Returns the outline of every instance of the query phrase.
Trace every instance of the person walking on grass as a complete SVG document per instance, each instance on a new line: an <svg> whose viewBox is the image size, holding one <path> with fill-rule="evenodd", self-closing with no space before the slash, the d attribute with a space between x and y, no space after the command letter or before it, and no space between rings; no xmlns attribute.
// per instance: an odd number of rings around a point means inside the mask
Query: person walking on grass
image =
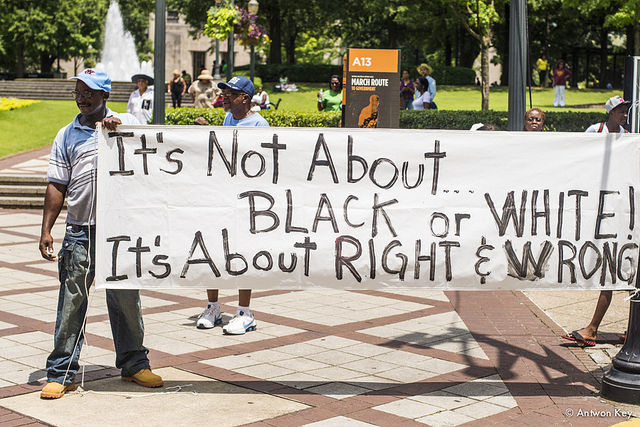
<svg viewBox="0 0 640 427"><path fill-rule="evenodd" d="M111 90L111 81L106 72L96 69L87 69L69 80L76 80L75 89L72 93L80 112L71 123L60 130L55 138L51 151L39 249L43 258L49 261L58 261L60 286L54 337L54 347L46 362L48 382L41 391L41 399L55 399L74 389L79 357L84 338L89 289L95 277L95 266L97 142L98 135L96 129L98 122L109 131L116 131L118 124L140 124L136 118L129 114L118 114L105 107ZM148 351L143 345L144 331L138 290L126 290L106 289L106 298L116 355L116 367L120 369L122 380L136 383L146 387L158 387L163 385L162 377L152 373L147 355ZM54 255L54 243L51 230L67 198L66 233L58 256Z"/></svg>
<svg viewBox="0 0 640 427"><path fill-rule="evenodd" d="M235 76L226 83L218 83L218 87L222 89L223 105L226 115L222 126L247 126L268 127L269 125L260 114L251 110L251 101L254 95L254 85L247 77ZM251 289L240 289L238 307L234 316L223 328L223 334L238 335L257 329L257 324L253 314L250 310ZM207 289L208 305L195 323L198 329L209 329L222 323L221 310L219 306L217 289Z"/></svg>

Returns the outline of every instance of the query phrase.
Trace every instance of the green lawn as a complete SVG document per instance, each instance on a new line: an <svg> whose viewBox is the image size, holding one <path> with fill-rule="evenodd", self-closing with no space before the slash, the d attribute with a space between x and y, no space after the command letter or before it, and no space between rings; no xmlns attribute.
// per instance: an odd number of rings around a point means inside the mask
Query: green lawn
<svg viewBox="0 0 640 427"><path fill-rule="evenodd" d="M34 105L10 111L0 111L0 158L9 155L41 147L50 144L60 128L69 123L78 112L74 101L42 101ZM605 101L615 95L621 95L621 91L593 89L584 90L570 89L566 91L566 108L553 108L553 89L532 88L533 105L547 111L585 111L574 106L600 104L603 114ZM290 111L317 111L316 102L316 93L320 89L328 90L328 84L299 83L297 92L273 92L274 84L267 82L264 86L270 96L271 103L275 103L281 98L279 110ZM439 108L445 110L481 110L481 97L480 88L476 86L450 86L440 85L435 100ZM496 87L491 90L489 107L493 110L507 111L508 101L508 88ZM126 109L126 103L109 102L108 106L115 111L123 113ZM527 108L529 108L529 96L527 91Z"/></svg>
<svg viewBox="0 0 640 427"><path fill-rule="evenodd" d="M0 158L13 154L38 148L51 144L59 129L71 122L78 112L77 106L74 101L42 101L30 106L8 111L0 111L0 142ZM114 102L107 105L116 112L124 112L127 104Z"/></svg>
<svg viewBox="0 0 640 427"><path fill-rule="evenodd" d="M541 108L545 111L580 111L584 108L573 108L577 106L596 104L602 104L601 110L604 111L604 104L611 96L622 95L621 91L593 89L586 90L568 89L565 94L566 108L553 107L554 92L552 88L541 89L536 87L531 90L532 106ZM316 96L319 89L328 90L328 85L322 84L298 84L299 92L283 92L277 93L273 92L274 83L267 83L263 85L269 94L271 103L276 103L278 99L282 99L279 109L299 111L317 111L316 102ZM437 87L437 95L435 99L439 109L452 110L481 110L481 94L479 86L450 86L442 85ZM491 88L489 108L493 110L502 111L508 111L508 89L504 87ZM529 93L527 90L526 100L527 110L529 107Z"/></svg>

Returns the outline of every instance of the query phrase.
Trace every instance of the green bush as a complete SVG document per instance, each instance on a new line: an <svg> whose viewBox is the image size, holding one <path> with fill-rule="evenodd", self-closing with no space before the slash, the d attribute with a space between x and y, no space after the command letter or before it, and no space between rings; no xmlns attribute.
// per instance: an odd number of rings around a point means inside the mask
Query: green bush
<svg viewBox="0 0 640 427"><path fill-rule="evenodd" d="M545 129L548 130L562 132L584 132L587 128L593 124L606 121L608 117L602 112L546 112Z"/></svg>
<svg viewBox="0 0 640 427"><path fill-rule="evenodd" d="M220 126L223 124L225 113L222 108L204 108L200 109L183 107L184 108L168 109L166 110L165 123L168 125L193 125L196 118L201 116L205 118L210 125L215 126Z"/></svg>
<svg viewBox="0 0 640 427"><path fill-rule="evenodd" d="M439 67L434 67L431 76L436 80L437 84L448 85L474 85L476 80L476 74L473 69L462 67L457 67L437 66Z"/></svg>
<svg viewBox="0 0 640 427"><path fill-rule="evenodd" d="M469 130L474 123L494 124L502 130L507 130L507 113L499 111L461 111L439 110L404 110L400 112L399 127L403 129L446 129Z"/></svg>
<svg viewBox="0 0 640 427"><path fill-rule="evenodd" d="M508 129L508 112L496 111L465 111L431 110L424 111L410 110L400 111L399 129L446 129L469 130L474 123L494 124L504 131ZM315 112L266 110L260 113L272 127L337 127L340 120L340 113L334 112ZM584 113L580 112L546 112L545 131L572 132L584 132L588 126L606 120L604 113L594 112ZM196 117L203 116L212 125L218 126L222 125L224 118L224 112L222 108L208 109L181 108L177 109L168 109L166 115L166 125L193 125Z"/></svg>
<svg viewBox="0 0 640 427"><path fill-rule="evenodd" d="M256 65L256 75L260 77L263 82L278 82L281 73L287 77L291 83L301 82L310 83L328 83L333 75L337 75L342 76L342 65L316 64L296 64L292 65L286 64L276 64L260 65ZM243 66L235 67L234 70L249 71L249 64Z"/></svg>
<svg viewBox="0 0 640 427"><path fill-rule="evenodd" d="M334 112L311 112L264 110L260 113L272 127L337 127L340 119L340 113ZM168 109L166 113L166 117L165 121L167 125L193 125L196 118L200 116L204 117L210 125L217 126L221 126L224 120L225 113L222 108L207 109L183 108L176 109Z"/></svg>

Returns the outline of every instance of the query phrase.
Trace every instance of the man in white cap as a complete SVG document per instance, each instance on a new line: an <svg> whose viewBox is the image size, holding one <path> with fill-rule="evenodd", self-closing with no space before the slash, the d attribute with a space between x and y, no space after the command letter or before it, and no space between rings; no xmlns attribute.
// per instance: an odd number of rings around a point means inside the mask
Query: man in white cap
<svg viewBox="0 0 640 427"><path fill-rule="evenodd" d="M610 305L612 298L612 291L601 291L591 321L585 328L571 332L570 334L561 336L562 338L573 341L586 346L595 346L596 342L598 329ZM585 132L592 133L628 133L622 126L627 123L628 113L630 102L625 100L619 96L615 96L606 101L605 107L609 119L605 122L595 124L589 127Z"/></svg>
<svg viewBox="0 0 640 427"><path fill-rule="evenodd" d="M590 126L585 132L592 133L628 133L623 127L627 122L629 107L631 103L630 101L626 101L619 96L615 96L606 101L605 108L608 115L608 120L605 122L595 124Z"/></svg>
<svg viewBox="0 0 640 427"><path fill-rule="evenodd" d="M46 366L48 383L41 391L41 398L55 399L74 389L80 351L83 341L87 307L88 292L95 275L95 205L97 154L97 124L101 123L108 131L115 131L118 124L140 124L136 118L129 114L118 114L105 107L111 88L111 80L103 70L87 69L69 80L76 80L76 87L72 93L80 112L71 123L60 130L53 143L48 171L48 180L39 247L42 257L50 261L58 261L60 285L57 314L54 336L54 348L47 360ZM121 370L122 380L136 383L146 387L158 387L163 385L162 378L152 373L147 355L148 351L143 345L144 331L138 290L119 290L109 289L105 292L116 354L116 366ZM54 253L54 243L51 230L62 208L66 196L68 205L65 237L57 257Z"/></svg>

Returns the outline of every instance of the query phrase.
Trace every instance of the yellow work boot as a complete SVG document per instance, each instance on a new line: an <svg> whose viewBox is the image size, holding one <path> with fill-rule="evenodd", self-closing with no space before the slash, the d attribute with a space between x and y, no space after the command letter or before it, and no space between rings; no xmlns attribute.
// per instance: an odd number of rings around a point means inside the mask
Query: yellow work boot
<svg viewBox="0 0 640 427"><path fill-rule="evenodd" d="M55 382L50 382L44 386L41 393L40 397L46 399L56 399L61 397L68 391L73 391L76 386L74 383L63 386L62 384Z"/></svg>
<svg viewBox="0 0 640 427"><path fill-rule="evenodd" d="M132 376L128 377L122 376L122 380L130 382L134 382L142 386L147 387L158 387L163 386L164 383L161 377L157 375L152 373L151 369L146 368L139 371Z"/></svg>

